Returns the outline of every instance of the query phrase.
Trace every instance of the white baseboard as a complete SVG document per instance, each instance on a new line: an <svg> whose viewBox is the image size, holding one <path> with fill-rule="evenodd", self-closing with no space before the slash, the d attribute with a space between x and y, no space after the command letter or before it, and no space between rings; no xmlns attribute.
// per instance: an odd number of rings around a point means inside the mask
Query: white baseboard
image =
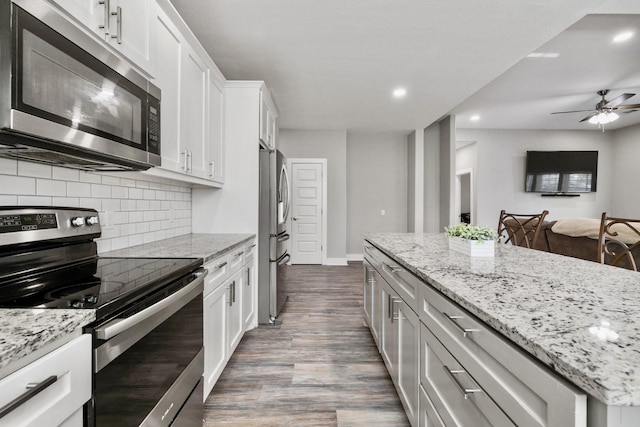
<svg viewBox="0 0 640 427"><path fill-rule="evenodd" d="M346 254L347 261L363 261L363 254L359 253L361 254Z"/></svg>
<svg viewBox="0 0 640 427"><path fill-rule="evenodd" d="M347 258L326 258L325 263L324 265L335 266L347 266Z"/></svg>

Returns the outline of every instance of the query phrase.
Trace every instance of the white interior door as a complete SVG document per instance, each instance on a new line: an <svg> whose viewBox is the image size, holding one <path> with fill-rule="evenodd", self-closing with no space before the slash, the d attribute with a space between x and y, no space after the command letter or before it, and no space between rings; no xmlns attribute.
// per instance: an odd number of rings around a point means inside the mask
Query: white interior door
<svg viewBox="0 0 640 427"><path fill-rule="evenodd" d="M304 163L291 161L291 184L292 188L291 213L291 264L322 264L322 260L323 188L323 163Z"/></svg>

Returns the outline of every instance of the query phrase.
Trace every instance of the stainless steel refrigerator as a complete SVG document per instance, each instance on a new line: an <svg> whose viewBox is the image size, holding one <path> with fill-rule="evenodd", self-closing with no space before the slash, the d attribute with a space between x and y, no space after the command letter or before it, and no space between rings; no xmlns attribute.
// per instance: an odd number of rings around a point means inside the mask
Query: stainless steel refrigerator
<svg viewBox="0 0 640 427"><path fill-rule="evenodd" d="M259 236L258 261L258 320L260 324L272 324L278 321L278 317L287 299L286 281L287 267L290 257L287 251L287 243L289 236L286 227L289 211L290 189L286 160L280 151L270 151L261 147L259 156L260 163Z"/></svg>

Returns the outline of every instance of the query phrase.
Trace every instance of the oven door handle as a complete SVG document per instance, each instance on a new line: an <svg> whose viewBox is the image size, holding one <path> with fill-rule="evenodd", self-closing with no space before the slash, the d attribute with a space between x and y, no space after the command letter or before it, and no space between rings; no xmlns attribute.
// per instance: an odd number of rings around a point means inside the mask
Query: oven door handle
<svg viewBox="0 0 640 427"><path fill-rule="evenodd" d="M134 327L144 320L149 318L161 312L190 293L199 286L203 287L204 279L208 272L204 268L195 273L197 278L178 291L163 299L157 303L129 317L122 319L116 319L94 330L97 338L103 340L108 340L125 331Z"/></svg>

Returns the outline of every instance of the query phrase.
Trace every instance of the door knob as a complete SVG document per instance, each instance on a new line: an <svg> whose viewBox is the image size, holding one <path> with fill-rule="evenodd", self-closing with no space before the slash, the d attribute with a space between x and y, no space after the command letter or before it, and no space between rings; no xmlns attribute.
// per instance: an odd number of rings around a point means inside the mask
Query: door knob
<svg viewBox="0 0 640 427"><path fill-rule="evenodd" d="M291 218L295 221L297 221L297 217L293 217Z"/></svg>

